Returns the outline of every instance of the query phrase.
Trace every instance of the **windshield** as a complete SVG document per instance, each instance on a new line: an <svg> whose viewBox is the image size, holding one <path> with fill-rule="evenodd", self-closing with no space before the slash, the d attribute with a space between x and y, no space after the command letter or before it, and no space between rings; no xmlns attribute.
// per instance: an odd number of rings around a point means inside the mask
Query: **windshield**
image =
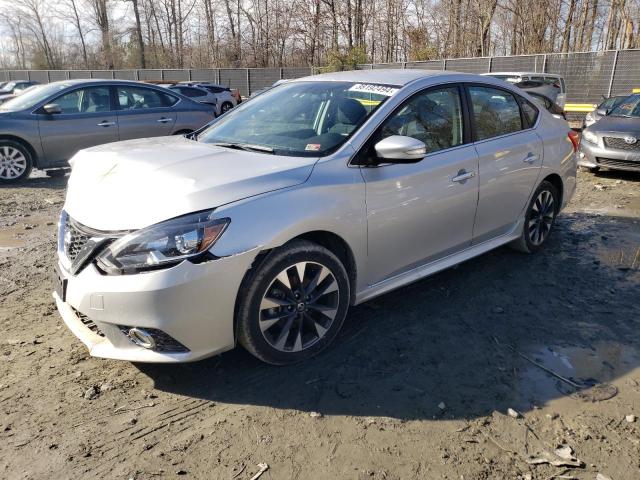
<svg viewBox="0 0 640 480"><path fill-rule="evenodd" d="M612 110L609 116L622 117L629 117L640 118L640 95L631 95L625 99L616 107Z"/></svg>
<svg viewBox="0 0 640 480"><path fill-rule="evenodd" d="M398 90L398 86L347 82L291 82L274 88L232 110L200 134L197 141L219 144L232 148L243 147L257 151L293 156L325 156L343 144L386 99Z"/></svg>
<svg viewBox="0 0 640 480"><path fill-rule="evenodd" d="M57 92L71 86L68 84L57 84L51 84L35 86L25 91L20 95L8 101L0 106L0 110L18 111L30 108Z"/></svg>

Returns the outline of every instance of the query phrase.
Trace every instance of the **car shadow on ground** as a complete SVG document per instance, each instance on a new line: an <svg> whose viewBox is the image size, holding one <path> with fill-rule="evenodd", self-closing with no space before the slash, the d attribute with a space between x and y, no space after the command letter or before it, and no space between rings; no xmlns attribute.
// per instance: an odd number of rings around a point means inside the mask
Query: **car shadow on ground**
<svg viewBox="0 0 640 480"><path fill-rule="evenodd" d="M574 390L520 357L517 351L580 383L610 382L640 366L640 311L637 300L640 281L638 250L640 235L637 220L586 214L566 214L559 217L555 232L543 251L535 255L523 255L504 247L352 309L336 342L318 357L301 364L277 368L260 363L241 348L191 365L137 365L142 372L152 378L158 389L201 399L238 404L249 404L338 415L385 416L403 419L432 418L472 418L512 407L526 411ZM438 406L441 401L447 406L444 413Z"/></svg>
<svg viewBox="0 0 640 480"><path fill-rule="evenodd" d="M640 183L640 172L625 171L615 170L600 170L593 173L595 178L605 178L615 180L621 180L629 182Z"/></svg>

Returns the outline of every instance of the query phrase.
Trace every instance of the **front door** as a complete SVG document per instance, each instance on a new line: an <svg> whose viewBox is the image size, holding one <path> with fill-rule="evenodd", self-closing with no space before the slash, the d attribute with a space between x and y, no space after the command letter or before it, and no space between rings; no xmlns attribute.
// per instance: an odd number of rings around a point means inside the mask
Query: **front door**
<svg viewBox="0 0 640 480"><path fill-rule="evenodd" d="M477 153L465 134L463 115L461 89L455 86L425 90L415 95L405 102L382 125L365 147L372 156L375 143L391 135L405 135L421 140L427 145L427 156L416 164L390 164L361 168L366 187L366 199L368 226L368 283L373 284L464 249L470 246L478 196Z"/></svg>
<svg viewBox="0 0 640 480"><path fill-rule="evenodd" d="M93 86L78 89L65 93L51 101L60 107L61 112L57 114L38 114L40 136L46 164L51 165L57 164L69 159L80 149L111 142L118 140L117 116L111 105L109 86Z"/></svg>
<svg viewBox="0 0 640 480"><path fill-rule="evenodd" d="M531 194L537 183L543 159L543 149L541 139L529 125L534 120L530 118L535 110L526 102L522 106L532 110L521 113L519 104L513 94L505 90L484 86L470 86L469 91L476 134L475 147L479 156L479 195L477 216L474 231L474 245L509 232L521 218Z"/></svg>
<svg viewBox="0 0 640 480"><path fill-rule="evenodd" d="M176 113L172 106L178 101L177 97L167 92L162 92L156 89L144 87L127 85L117 85L117 89L119 136L120 140L171 135L176 119Z"/></svg>

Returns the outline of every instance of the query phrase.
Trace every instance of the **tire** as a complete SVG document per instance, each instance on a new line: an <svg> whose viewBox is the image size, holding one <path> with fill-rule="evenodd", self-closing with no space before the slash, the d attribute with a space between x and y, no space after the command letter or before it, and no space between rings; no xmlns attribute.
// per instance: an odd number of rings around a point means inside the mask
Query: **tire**
<svg viewBox="0 0 640 480"><path fill-rule="evenodd" d="M560 207L559 203L560 197L558 190L554 185L545 180L539 186L534 193L526 211L522 233L520 237L509 245L513 248L524 253L534 253L540 250L548 239L551 233L554 222Z"/></svg>
<svg viewBox="0 0 640 480"><path fill-rule="evenodd" d="M236 316L237 336L241 345L260 360L275 365L284 365L300 362L315 356L332 342L342 327L349 306L350 286L346 269L337 257L324 247L308 241L295 240L271 252L254 271L249 271L239 291L243 296L239 299ZM300 298L295 298L301 271L303 287Z"/></svg>
<svg viewBox="0 0 640 480"><path fill-rule="evenodd" d="M20 181L28 177L33 167L33 159L29 149L22 144L18 142L10 140L0 140L0 184L7 183L12 183Z"/></svg>
<svg viewBox="0 0 640 480"><path fill-rule="evenodd" d="M233 104L230 102L223 102L221 105L221 110L220 108L221 115L225 113L233 108Z"/></svg>
<svg viewBox="0 0 640 480"><path fill-rule="evenodd" d="M64 177L67 172L67 170L63 169L54 169L52 170L46 170L46 175L51 178L59 178Z"/></svg>

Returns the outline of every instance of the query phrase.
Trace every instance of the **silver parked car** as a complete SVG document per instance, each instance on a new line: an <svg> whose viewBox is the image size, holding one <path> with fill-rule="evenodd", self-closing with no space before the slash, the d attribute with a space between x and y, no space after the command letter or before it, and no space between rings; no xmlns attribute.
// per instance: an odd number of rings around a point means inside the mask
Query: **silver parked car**
<svg viewBox="0 0 640 480"><path fill-rule="evenodd" d="M246 102L192 136L122 142L84 150L76 154L59 225L57 278L54 296L62 319L95 356L145 362L177 362L197 360L232 348L239 342L258 358L276 365L306 360L334 341L350 307L508 243L525 252L538 252L549 237L555 218L575 191L577 134L515 87L496 79L466 74L409 70L370 70L333 73L293 80Z"/></svg>
<svg viewBox="0 0 640 480"><path fill-rule="evenodd" d="M629 96L609 113L594 124L583 130L579 156L579 166L594 172L603 167L608 169L632 171L640 171L640 93Z"/></svg>
<svg viewBox="0 0 640 480"><path fill-rule="evenodd" d="M217 117L220 113L217 104L217 99L214 94L202 88L195 86L175 84L177 85L171 85L167 87L168 89L179 93L197 102L211 106Z"/></svg>
<svg viewBox="0 0 640 480"><path fill-rule="evenodd" d="M40 86L0 105L0 183L15 181L27 177L33 167L59 170L46 170L51 174L60 173L59 167L68 166L67 162L78 150L96 145L127 139L189 133L196 130L214 118L214 113L210 107L194 102L179 94L157 87L137 82L106 80L68 80Z"/></svg>
<svg viewBox="0 0 640 480"><path fill-rule="evenodd" d="M223 114L235 107L239 101L231 90L230 88L220 85L207 82L184 81L179 83L178 85L196 86L196 87L205 89L216 97L216 103L218 110L218 115Z"/></svg>

